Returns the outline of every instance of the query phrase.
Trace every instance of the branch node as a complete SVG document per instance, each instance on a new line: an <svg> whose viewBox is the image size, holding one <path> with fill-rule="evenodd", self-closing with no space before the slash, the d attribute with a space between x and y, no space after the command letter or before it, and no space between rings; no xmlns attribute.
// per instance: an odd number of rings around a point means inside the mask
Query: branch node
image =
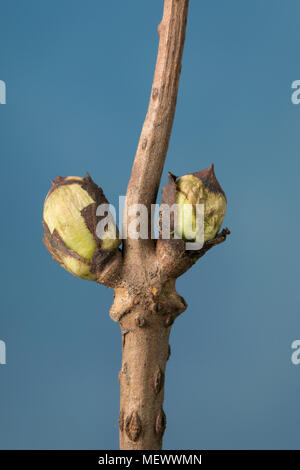
<svg viewBox="0 0 300 470"><path fill-rule="evenodd" d="M161 438L162 438L166 428L166 416L163 410L164 409L161 409L158 414L156 418L155 427L155 431L157 435Z"/></svg>
<svg viewBox="0 0 300 470"><path fill-rule="evenodd" d="M154 381L154 390L156 394L160 394L159 393L162 389L164 385L164 374L162 370L158 367L158 368L155 374Z"/></svg>
<svg viewBox="0 0 300 470"><path fill-rule="evenodd" d="M155 100L158 96L158 90L155 86L155 88L153 88L152 95L153 100Z"/></svg>
<svg viewBox="0 0 300 470"><path fill-rule="evenodd" d="M145 318L141 315L140 315L135 318L135 322L136 326L140 327L141 328L145 327L146 325L147 327L147 323Z"/></svg>
<svg viewBox="0 0 300 470"><path fill-rule="evenodd" d="M138 411L133 411L130 416L126 417L125 430L128 437L131 441L136 442L139 438L142 431L142 424L139 416L137 412Z"/></svg>
<svg viewBox="0 0 300 470"><path fill-rule="evenodd" d="M165 327L167 327L167 328L171 326L174 322L174 318L173 316L169 314L166 318L165 321Z"/></svg>

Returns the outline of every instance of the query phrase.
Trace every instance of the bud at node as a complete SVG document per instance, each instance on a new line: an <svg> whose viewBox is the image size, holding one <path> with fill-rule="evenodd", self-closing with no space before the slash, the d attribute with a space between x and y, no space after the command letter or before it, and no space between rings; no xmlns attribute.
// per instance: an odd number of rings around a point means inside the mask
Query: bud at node
<svg viewBox="0 0 300 470"><path fill-rule="evenodd" d="M55 260L68 271L74 275L83 279L96 280L96 274L91 271L91 260L96 250L114 250L121 244L116 226L114 233L106 232L103 241L96 236L96 227L101 218L96 215L97 206L108 203L101 188L96 185L88 174L84 178L72 176L64 178L57 177L45 199L43 215L44 236L43 240L46 247Z"/></svg>
<svg viewBox="0 0 300 470"><path fill-rule="evenodd" d="M184 241L195 241L196 225L196 204L204 204L204 242L213 239L220 230L226 211L226 196L216 178L213 164L210 167L204 170L183 176L178 179L170 173L168 182L164 187L162 191L162 203L170 206L175 203L177 204L177 220L172 220L173 224L171 233L176 232Z"/></svg>

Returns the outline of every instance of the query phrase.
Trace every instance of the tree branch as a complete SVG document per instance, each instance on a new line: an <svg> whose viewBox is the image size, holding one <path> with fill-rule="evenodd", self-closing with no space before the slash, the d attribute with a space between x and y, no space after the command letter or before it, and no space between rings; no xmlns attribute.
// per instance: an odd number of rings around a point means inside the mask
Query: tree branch
<svg viewBox="0 0 300 470"><path fill-rule="evenodd" d="M127 190L127 208L136 203L146 205L148 212L148 240L129 240L124 240L125 250L129 247L135 248L139 246L148 247L154 246L151 236L151 204L155 203L168 147L176 106L178 87L181 69L181 63L184 44L188 7L189 0L165 0L162 20L158 28L159 38L159 46L155 71L148 110L142 130ZM124 231L132 219L124 211L123 229Z"/></svg>
<svg viewBox="0 0 300 470"><path fill-rule="evenodd" d="M224 228L221 232L216 235L214 239L206 241L200 250L192 251L194 250L186 251L185 248L185 242L181 239L159 239L157 243L157 258L159 261L161 282L165 282L170 279L176 279L187 271L197 261L203 256L212 248L224 242L230 233L229 228Z"/></svg>

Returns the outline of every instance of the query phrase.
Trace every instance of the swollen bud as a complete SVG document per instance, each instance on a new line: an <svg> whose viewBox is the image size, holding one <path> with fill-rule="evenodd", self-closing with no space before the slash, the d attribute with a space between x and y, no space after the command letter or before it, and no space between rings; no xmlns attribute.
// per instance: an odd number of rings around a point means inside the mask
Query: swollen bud
<svg viewBox="0 0 300 470"><path fill-rule="evenodd" d="M105 233L105 237L98 238L96 231L97 225L104 216L99 217L96 212L99 205L108 203L101 188L96 185L88 174L84 178L78 177L57 177L45 199L43 215L44 236L43 241L53 258L72 274L83 279L96 280L95 274L91 272L91 262L93 254L98 250L114 250L119 246L120 242L115 224L108 224L108 229Z"/></svg>
<svg viewBox="0 0 300 470"><path fill-rule="evenodd" d="M177 218L174 230L185 240L195 240L196 220L196 204L204 204L204 242L213 239L216 235L221 227L226 211L226 196L216 178L213 164L207 169L180 177L177 181L175 175L169 174L169 180L163 189L163 203L166 199L168 206L175 202L177 205ZM188 211L186 205L190 205Z"/></svg>

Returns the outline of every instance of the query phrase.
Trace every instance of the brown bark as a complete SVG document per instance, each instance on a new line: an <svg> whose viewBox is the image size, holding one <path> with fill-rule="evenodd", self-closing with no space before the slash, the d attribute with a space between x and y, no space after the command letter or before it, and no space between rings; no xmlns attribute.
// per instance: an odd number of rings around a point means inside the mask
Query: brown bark
<svg viewBox="0 0 300 470"><path fill-rule="evenodd" d="M92 263L98 282L115 289L114 302L110 311L111 318L120 324L122 335L122 365L119 378L121 392L119 425L121 449L142 449L155 450L161 448L166 419L163 408L165 367L170 353L169 340L170 329L174 321L187 307L183 298L176 292L175 285L176 278L187 270L200 257L213 246L225 240L228 231L224 231L213 240L207 242L199 252L185 252L183 240L160 240L156 243L151 236L150 208L155 203L166 155L175 112L188 9L188 0L165 0L162 20L159 26L159 44L157 60L148 110L141 134L127 190L127 207L137 203L146 205L149 215L148 238L135 240L128 238L123 240L123 251L116 250L114 255L104 259L102 253L96 253ZM125 211L123 221L123 234L132 219Z"/></svg>
<svg viewBox="0 0 300 470"><path fill-rule="evenodd" d="M147 114L141 133L126 196L128 207L139 202L147 206L149 217L149 235L150 233L150 214L151 204L155 203L168 147L175 112L185 34L189 0L165 0L162 20L158 28L159 40L158 54ZM152 250L154 245L150 235L147 240L127 240L125 244L126 254L134 256L138 250ZM124 225L130 222L125 216Z"/></svg>
<svg viewBox="0 0 300 470"><path fill-rule="evenodd" d="M162 438L165 428L166 420L163 408L165 366L170 353L169 340L170 329L176 317L186 309L186 303L177 293L175 289L175 280L169 280L162 284L156 276L152 280L136 281L134 286L123 283L124 287L116 287L115 292L115 298L110 312L112 319L120 323L122 335L122 364L119 376L121 394L119 426L120 430L120 449L160 449L162 444Z"/></svg>
<svg viewBox="0 0 300 470"><path fill-rule="evenodd" d="M126 195L127 208L137 203L146 205L148 212L148 238L135 240L128 238L123 243L124 260L122 279L126 288L117 293L112 311L118 310L124 312L124 301L131 297L133 306L125 307L126 314L121 317L120 322L123 334L123 356L120 377L121 396L120 417L120 449L160 449L162 445L162 438L165 427L165 416L162 408L164 392L164 376L169 347L168 339L172 322L179 310L186 309L181 299L173 312L171 303L165 296L164 290L169 292L169 288L163 288L160 278L160 268L155 252L155 244L151 237L151 204L155 203L168 146L175 112L188 9L188 0L165 0L162 20L158 28L159 38L158 54L148 110L142 130ZM132 219L125 214L123 231ZM177 296L173 282L170 295ZM163 307L163 300L168 307Z"/></svg>
<svg viewBox="0 0 300 470"><path fill-rule="evenodd" d="M166 423L165 415L163 409L165 367L169 354L169 340L170 326L165 326L163 316L154 316L151 312L138 305L133 309L132 314L126 316L122 324L123 328L122 366L119 377L121 393L119 427L120 431L120 449L161 449L162 438Z"/></svg>

